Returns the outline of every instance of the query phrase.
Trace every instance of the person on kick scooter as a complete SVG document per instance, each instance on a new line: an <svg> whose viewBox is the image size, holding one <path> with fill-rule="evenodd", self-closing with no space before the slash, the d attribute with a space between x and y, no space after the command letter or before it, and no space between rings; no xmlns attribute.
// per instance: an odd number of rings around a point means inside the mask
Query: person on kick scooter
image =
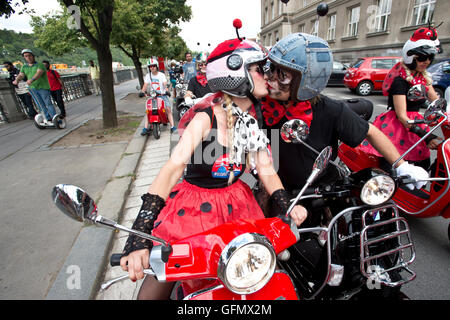
<svg viewBox="0 0 450 320"><path fill-rule="evenodd" d="M285 122L292 119L300 119L306 122L310 128L305 142L315 149L320 151L327 146L332 146L333 150L332 159L336 159L339 139L349 145L357 147L366 137L386 158L390 163L394 163L400 156L395 147L385 135L375 127L362 119L342 101L331 99L319 93L325 88L331 73L333 58L328 43L319 37L303 33L296 33L287 36L275 44L270 51L265 69L268 76L269 97L262 99L263 121L263 128L268 130L266 135L271 138L271 146L277 144L279 148L279 156L274 155L274 159L279 159L279 167L278 174L286 190L293 196L304 184L311 171L317 154L302 144L287 143L280 138L280 129ZM421 168L410 165L406 162L400 161L397 170L399 175L407 174L415 178L429 177L427 173ZM316 183L331 181L335 178L337 173L334 166L328 166ZM270 204L263 200L268 198L258 190L256 194L262 206L267 209ZM424 183L419 181L413 186L420 188Z"/></svg>
<svg viewBox="0 0 450 320"><path fill-rule="evenodd" d="M264 217L249 187L238 178L245 172L246 162L256 167L260 178L275 203L286 213L289 203L282 185L269 159L268 146L269 141L262 131L258 128L257 121L247 112L256 100L268 94L267 82L261 67L266 59L266 51L255 42L238 38L220 43L208 58L206 73L209 85L215 94L205 98L191 109L193 116L190 121L182 121L178 129L181 134L181 139L173 151L171 157L161 170L146 194L142 196L143 202L141 209L133 225L133 229L152 234L170 242L194 234L205 231L232 220L243 218L257 219ZM144 278L143 267L148 268L150 241L130 235L126 243L121 263L123 270L128 271L132 280ZM174 283L160 283L153 277L148 276L144 280L137 299L167 299ZM306 209L296 205L290 214L296 224L301 224L306 217ZM188 162L185 178L182 182L176 185L184 171ZM207 150L215 150L214 154L205 152Z"/></svg>
<svg viewBox="0 0 450 320"><path fill-rule="evenodd" d="M166 93L168 89L168 84L166 76L162 73L158 71L158 62L154 59L150 59L148 62L149 73L145 76L144 80L144 84L141 90L142 93L146 94L148 86L151 85L156 92L156 93L161 94L161 98L164 100L166 112L171 126L171 132L174 132L176 129L174 122L169 100L169 97ZM149 131L149 125L147 115L145 118L145 124L143 129L140 135L146 135Z"/></svg>
<svg viewBox="0 0 450 320"><path fill-rule="evenodd" d="M440 48L436 30L432 27L428 28L423 27L415 31L412 36L404 45L402 51L402 61L398 62L388 73L382 86L383 94L388 97L388 110L378 116L372 124L378 128L387 136L401 154L405 153L409 149L421 138L409 129L415 125L408 124L408 120L424 119L419 112L426 100L410 101L407 97L408 92L413 85L421 84L425 86L428 98L432 101L439 98L432 85L432 79L426 70L433 61ZM430 165L430 149L436 149L441 141L435 135L430 135L427 140L422 142L405 156L406 160L427 170ZM380 158L380 167L385 170L389 165L380 153L371 146L368 141L364 141L361 150ZM429 131L428 127L422 124L421 129Z"/></svg>
<svg viewBox="0 0 450 320"><path fill-rule="evenodd" d="M13 82L13 85L17 85L25 76L28 78L27 83L30 93L35 100L36 104L41 108L45 116L44 121L46 125L53 125L53 118L57 115L51 99L50 87L47 76L47 71L44 65L41 63L36 62L33 52L29 49L22 49L22 55L27 62L22 67L19 74Z"/></svg>

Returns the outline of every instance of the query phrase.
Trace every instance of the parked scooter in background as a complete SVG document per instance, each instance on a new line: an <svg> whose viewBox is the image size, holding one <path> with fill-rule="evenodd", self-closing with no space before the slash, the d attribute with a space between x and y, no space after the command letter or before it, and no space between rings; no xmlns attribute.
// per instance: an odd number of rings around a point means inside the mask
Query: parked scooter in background
<svg viewBox="0 0 450 320"><path fill-rule="evenodd" d="M402 159L421 142L425 140L429 137L439 128L441 128L444 139L438 147L436 159L429 171L431 178L427 179L431 184L429 189L412 190L402 187L398 188L392 199L405 214L420 218L427 218L441 216L446 219L450 218L450 133L449 108L444 99L438 99L428 104L423 120L412 120L408 122L412 124L424 123L429 126L431 130L428 133L417 126L413 126L411 131L417 134L421 139L401 156ZM379 158L367 154L360 149L360 147L352 148L344 144L340 144L338 154L340 159L351 171L358 171L370 167L380 167ZM408 99L412 99L411 95L415 96L419 99L424 99L425 95L425 89L419 85L411 87ZM450 223L448 229L448 236L450 241Z"/></svg>

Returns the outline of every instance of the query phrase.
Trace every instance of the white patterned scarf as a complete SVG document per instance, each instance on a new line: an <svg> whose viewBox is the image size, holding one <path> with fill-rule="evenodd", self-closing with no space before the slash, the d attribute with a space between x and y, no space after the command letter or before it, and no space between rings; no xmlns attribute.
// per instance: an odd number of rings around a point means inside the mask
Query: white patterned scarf
<svg viewBox="0 0 450 320"><path fill-rule="evenodd" d="M234 128L234 138L233 142L234 152L234 156L231 160L233 163L240 164L246 153L255 153L261 150L266 150L270 154L269 148L268 147L270 142L262 130L258 126L258 121L247 112L243 112L238 106L233 103L232 108L233 115L237 117L237 119ZM251 157L251 170L255 169L254 157Z"/></svg>

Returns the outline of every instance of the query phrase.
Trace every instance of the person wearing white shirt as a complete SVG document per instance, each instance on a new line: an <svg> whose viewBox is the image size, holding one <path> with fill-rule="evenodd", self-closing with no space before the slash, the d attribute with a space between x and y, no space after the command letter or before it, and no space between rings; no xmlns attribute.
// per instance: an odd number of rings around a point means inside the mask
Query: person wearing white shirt
<svg viewBox="0 0 450 320"><path fill-rule="evenodd" d="M148 66L150 72L144 77L144 84L141 90L146 95L149 84L156 93L161 95L161 97L165 102L166 111L171 127L171 132L174 132L176 130L170 105L169 96L165 94L167 93L168 84L166 76L162 73L158 71L158 66L156 60L150 59ZM144 135L148 133L148 127L149 125L147 117L145 119L145 125L141 134Z"/></svg>

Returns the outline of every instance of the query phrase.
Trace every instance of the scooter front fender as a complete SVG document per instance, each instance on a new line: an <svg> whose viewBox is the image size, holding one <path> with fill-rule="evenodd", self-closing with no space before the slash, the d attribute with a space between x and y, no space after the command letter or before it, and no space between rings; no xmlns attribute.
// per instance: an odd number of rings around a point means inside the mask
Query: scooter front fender
<svg viewBox="0 0 450 320"><path fill-rule="evenodd" d="M280 271L274 273L274 274L268 283L261 289L254 293L246 295L242 295L234 293L229 290L221 284L216 285L191 294L185 297L185 300L299 300L298 294L290 277L284 272Z"/></svg>

